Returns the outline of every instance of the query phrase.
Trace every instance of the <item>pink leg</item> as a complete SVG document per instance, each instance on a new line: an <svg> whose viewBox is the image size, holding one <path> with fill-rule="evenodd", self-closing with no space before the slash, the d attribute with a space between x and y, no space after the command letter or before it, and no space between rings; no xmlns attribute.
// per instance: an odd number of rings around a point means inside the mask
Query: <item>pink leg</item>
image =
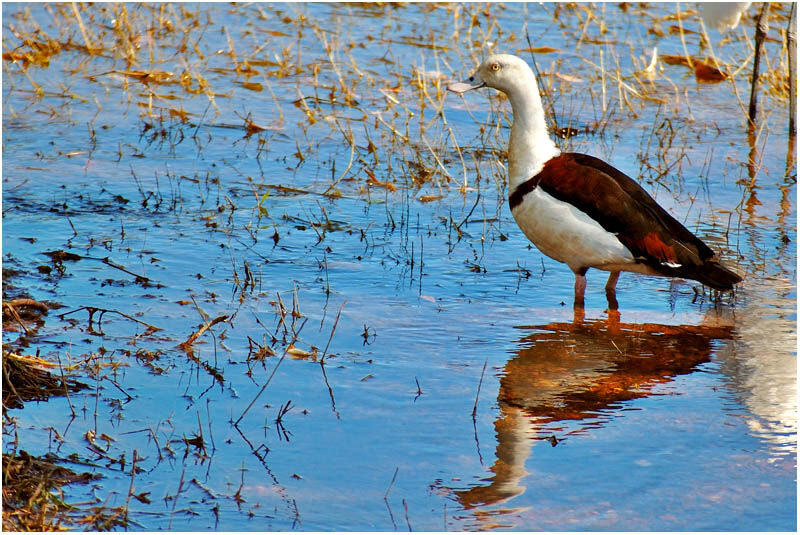
<svg viewBox="0 0 800 535"><path fill-rule="evenodd" d="M618 302L616 298L616 286L620 273L619 271L615 271L610 273L605 289L608 303L610 310L618 310Z"/></svg>
<svg viewBox="0 0 800 535"><path fill-rule="evenodd" d="M579 272L575 272L574 302L573 308L583 310L584 308L584 297L586 286L586 279L585 277L586 269L584 269Z"/></svg>

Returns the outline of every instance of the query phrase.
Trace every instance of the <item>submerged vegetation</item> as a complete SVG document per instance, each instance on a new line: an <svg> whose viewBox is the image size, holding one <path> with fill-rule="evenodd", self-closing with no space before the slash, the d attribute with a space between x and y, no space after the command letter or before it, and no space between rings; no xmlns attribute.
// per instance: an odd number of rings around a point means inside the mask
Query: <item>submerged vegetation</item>
<svg viewBox="0 0 800 535"><path fill-rule="evenodd" d="M773 4L759 82L761 111L755 128L748 128L746 103L752 57L753 12L735 32L709 35L691 4L315 4L53 3L3 6L3 480L4 530L109 529L459 529L473 525L462 510L489 503L481 486L404 465L395 439L372 438L377 445L345 475L337 470L358 457L360 419L401 423L406 447L448 434L453 411L466 416L469 437L474 430L480 465L457 469L486 471L477 437L520 417L507 389L518 355L506 365L506 339L488 333L490 325L517 326L525 308L548 320L522 343L531 355L553 343L573 349L584 328L563 326L563 280L520 238L506 207L505 149L511 109L494 91L465 99L445 94L446 81L461 78L491 52L513 52L535 63L554 136L563 149L597 154L638 179L668 209L760 284L723 306L733 310L766 301L780 319L793 313L796 274L795 139L788 135L787 4ZM684 366L672 347L659 353L659 335L625 348L617 327L588 325L610 341L583 351L606 351L609 375L581 382L524 414L549 423L535 437L556 444L572 433L561 420L577 420L651 394L659 385L709 362L715 344L732 343L731 326L676 328L648 321L647 333L699 340L698 356ZM649 297L628 314L684 314L693 322L719 306L693 285L641 280ZM386 518L347 523L354 487L376 501ZM337 494L329 524L311 509L317 494ZM591 398L591 412L563 416L551 406ZM475 520L480 528L505 527L502 511ZM628 367L627 354L655 354L655 360ZM440 465L439 458L426 457L418 465ZM432 500L445 509L429 517Z"/></svg>

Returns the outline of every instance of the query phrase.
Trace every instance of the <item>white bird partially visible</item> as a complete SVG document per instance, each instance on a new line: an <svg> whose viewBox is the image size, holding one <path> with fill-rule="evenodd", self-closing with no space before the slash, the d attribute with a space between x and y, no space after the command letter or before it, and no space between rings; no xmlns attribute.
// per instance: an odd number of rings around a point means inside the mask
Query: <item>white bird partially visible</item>
<svg viewBox="0 0 800 535"><path fill-rule="evenodd" d="M733 29L737 27L743 14L753 2L702 2L700 5L700 10L704 23L716 29L721 32L727 29Z"/></svg>

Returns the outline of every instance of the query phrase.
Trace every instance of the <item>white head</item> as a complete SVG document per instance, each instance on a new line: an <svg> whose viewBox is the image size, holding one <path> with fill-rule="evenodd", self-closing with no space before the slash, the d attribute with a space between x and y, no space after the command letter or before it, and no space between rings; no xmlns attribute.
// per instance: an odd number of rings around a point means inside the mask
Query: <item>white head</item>
<svg viewBox="0 0 800 535"><path fill-rule="evenodd" d="M538 92L538 87L532 71L526 62L517 56L505 54L497 54L489 57L480 65L475 73L464 81L452 83L447 89L452 92L460 94L473 89L477 89L485 86L493 88L503 92L513 99L514 93L520 90L528 90L532 89Z"/></svg>
<svg viewBox="0 0 800 535"><path fill-rule="evenodd" d="M473 89L489 87L499 90L507 95L513 111L513 123L509 140L508 150L510 191L520 183L539 172L547 161L558 155L560 151L549 137L543 107L534 73L525 61L517 56L505 54L499 54L488 57L468 79L450 84L447 89L452 92L460 94Z"/></svg>

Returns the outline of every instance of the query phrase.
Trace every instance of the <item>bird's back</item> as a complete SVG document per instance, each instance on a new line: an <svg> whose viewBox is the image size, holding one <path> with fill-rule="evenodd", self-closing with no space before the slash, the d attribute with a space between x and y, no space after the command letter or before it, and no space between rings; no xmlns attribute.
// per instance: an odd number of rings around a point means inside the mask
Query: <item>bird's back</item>
<svg viewBox="0 0 800 535"><path fill-rule="evenodd" d="M512 207L520 203L523 197L537 187L557 200L570 204L596 222L607 232L614 235L632 254L637 263L643 263L660 275L690 278L717 289L729 289L742 278L718 263L712 250L664 209L635 181L612 166L595 157L578 153L563 153L547 162L540 173L517 188L511 195L509 201Z"/></svg>

